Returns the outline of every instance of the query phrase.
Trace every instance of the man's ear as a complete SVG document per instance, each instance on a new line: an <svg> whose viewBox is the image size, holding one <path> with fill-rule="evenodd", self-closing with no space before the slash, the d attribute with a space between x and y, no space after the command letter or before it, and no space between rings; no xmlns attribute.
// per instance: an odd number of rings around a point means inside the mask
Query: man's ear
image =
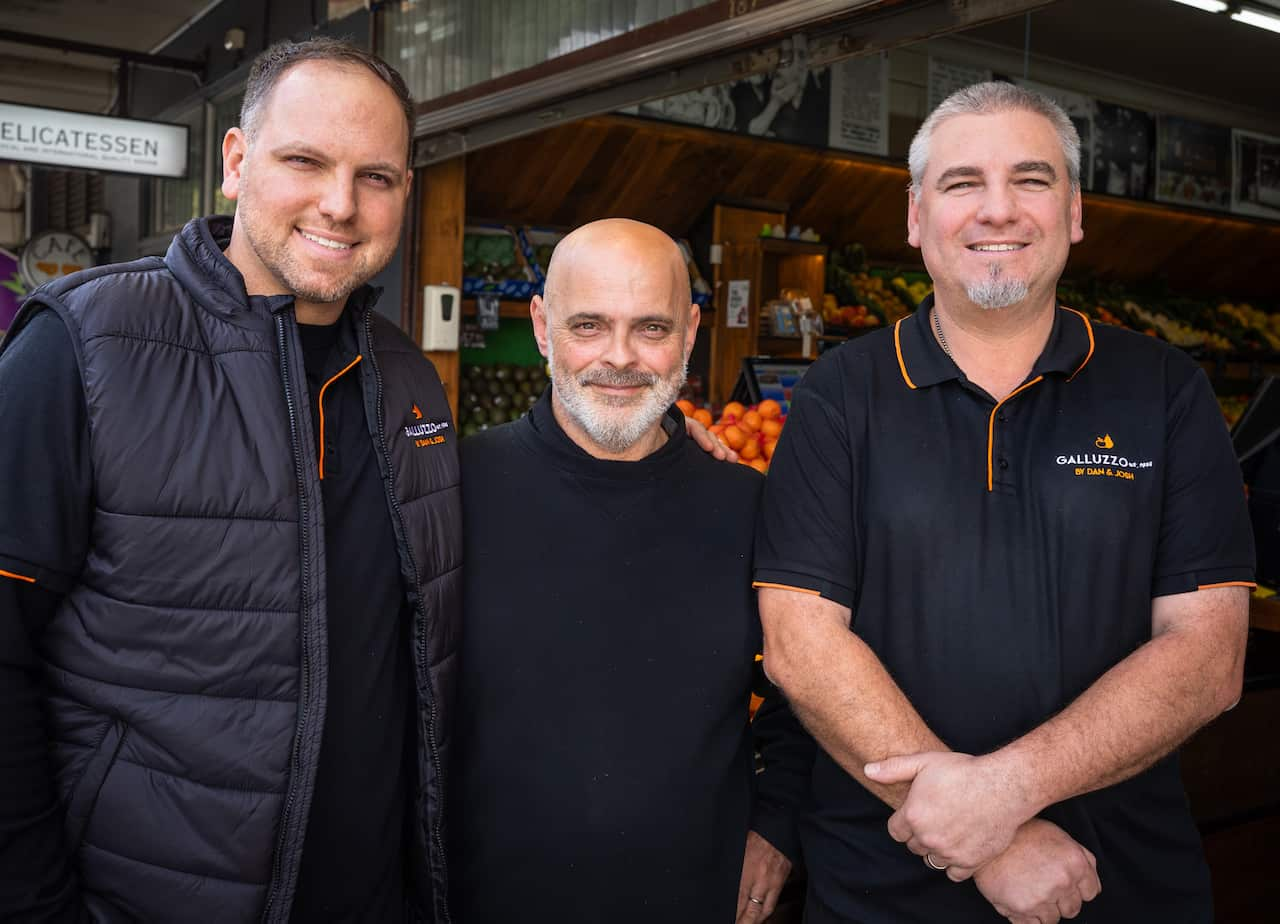
<svg viewBox="0 0 1280 924"><path fill-rule="evenodd" d="M908 188L908 203L907 222L908 234L907 241L910 246L919 249L920 245L919 218L919 201L913 189Z"/></svg>
<svg viewBox="0 0 1280 924"><path fill-rule="evenodd" d="M685 341L684 358L686 365L688 362L695 343L700 321L700 308L696 303L692 303L689 308Z"/></svg>
<svg viewBox="0 0 1280 924"><path fill-rule="evenodd" d="M547 320L544 296L534 295L531 300L530 309L532 323L535 340L541 354L544 358L548 357L547 338Z"/></svg>
<svg viewBox="0 0 1280 924"><path fill-rule="evenodd" d="M240 127L232 127L227 132L222 143L223 177L221 188L224 196L229 200L236 200L243 177L244 162L248 148L248 138Z"/></svg>

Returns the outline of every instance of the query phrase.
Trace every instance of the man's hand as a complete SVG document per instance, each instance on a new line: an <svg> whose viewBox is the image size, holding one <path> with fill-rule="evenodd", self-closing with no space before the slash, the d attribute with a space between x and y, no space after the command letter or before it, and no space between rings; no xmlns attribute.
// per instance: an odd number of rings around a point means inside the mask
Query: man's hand
<svg viewBox="0 0 1280 924"><path fill-rule="evenodd" d="M1084 902L1093 900L1102 891L1094 855L1076 842L1057 826L1040 819L1033 819L1019 828L1009 848L989 864L976 872L973 877L979 890L998 912L1015 924L1055 924L1061 919L1076 918Z"/></svg>
<svg viewBox="0 0 1280 924"><path fill-rule="evenodd" d="M685 417L686 430L688 434L701 449L713 455L717 460L733 462L738 462L738 454L723 443L713 435L699 422L691 417Z"/></svg>
<svg viewBox="0 0 1280 924"><path fill-rule="evenodd" d="M893 757L865 766L866 777L881 784L910 783L907 799L890 818L887 827L892 837L937 868L946 867L948 876L955 881L967 880L975 870L1001 854L1010 844L1020 824L1035 816L1036 809L1026 805L1026 798L1018 780L995 759L950 752L926 752L905 756Z"/></svg>
<svg viewBox="0 0 1280 924"><path fill-rule="evenodd" d="M736 924L754 924L767 920L775 908L782 888L791 870L792 863L766 840L752 830L747 837L743 868L738 897Z"/></svg>

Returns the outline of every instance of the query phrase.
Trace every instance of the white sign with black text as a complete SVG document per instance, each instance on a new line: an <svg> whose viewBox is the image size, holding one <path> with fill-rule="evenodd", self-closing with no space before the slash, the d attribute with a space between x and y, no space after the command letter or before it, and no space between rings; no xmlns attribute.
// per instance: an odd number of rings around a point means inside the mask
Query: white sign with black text
<svg viewBox="0 0 1280 924"><path fill-rule="evenodd" d="M0 159L58 166L176 178L186 177L188 168L188 130L186 126L86 114L0 102Z"/></svg>

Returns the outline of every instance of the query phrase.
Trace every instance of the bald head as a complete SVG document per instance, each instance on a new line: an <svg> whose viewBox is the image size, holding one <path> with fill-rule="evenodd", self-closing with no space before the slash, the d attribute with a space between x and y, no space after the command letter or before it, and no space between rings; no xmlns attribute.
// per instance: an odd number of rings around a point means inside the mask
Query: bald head
<svg viewBox="0 0 1280 924"><path fill-rule="evenodd" d="M692 304L687 270L681 250L665 233L645 223L612 218L585 225L563 239L552 254L543 293L530 301L534 335L552 373L552 410L565 433L587 452L601 458L630 460L644 457L666 439L660 421L685 382L685 369L697 330L700 310Z"/></svg>
<svg viewBox="0 0 1280 924"><path fill-rule="evenodd" d="M682 252L666 233L648 224L627 219L604 219L581 226L559 242L550 261L544 288L544 300L549 311L556 311L561 303L572 303L583 290L609 291L644 297L679 310L687 308L691 301L688 272Z"/></svg>

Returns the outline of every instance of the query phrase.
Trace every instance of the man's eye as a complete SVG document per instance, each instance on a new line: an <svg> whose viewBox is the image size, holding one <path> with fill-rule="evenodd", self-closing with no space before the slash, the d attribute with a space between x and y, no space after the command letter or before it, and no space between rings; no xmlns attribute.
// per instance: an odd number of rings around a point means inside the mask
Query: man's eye
<svg viewBox="0 0 1280 924"><path fill-rule="evenodd" d="M598 328L595 322L579 322L573 326L574 331L585 332L592 332Z"/></svg>
<svg viewBox="0 0 1280 924"><path fill-rule="evenodd" d="M1024 178L1019 181L1020 185L1026 186L1032 188L1047 188L1049 184L1046 180L1038 177L1027 177L1029 178Z"/></svg>
<svg viewBox="0 0 1280 924"><path fill-rule="evenodd" d="M949 185L945 190L949 192L954 191L963 191L975 187L975 183L968 181L954 183Z"/></svg>
<svg viewBox="0 0 1280 924"><path fill-rule="evenodd" d="M288 158L288 162L300 165L313 165L315 162L309 158L299 155L295 155Z"/></svg>
<svg viewBox="0 0 1280 924"><path fill-rule="evenodd" d="M371 173L366 175L368 179L380 185L390 185L390 178L385 175L378 173Z"/></svg>

